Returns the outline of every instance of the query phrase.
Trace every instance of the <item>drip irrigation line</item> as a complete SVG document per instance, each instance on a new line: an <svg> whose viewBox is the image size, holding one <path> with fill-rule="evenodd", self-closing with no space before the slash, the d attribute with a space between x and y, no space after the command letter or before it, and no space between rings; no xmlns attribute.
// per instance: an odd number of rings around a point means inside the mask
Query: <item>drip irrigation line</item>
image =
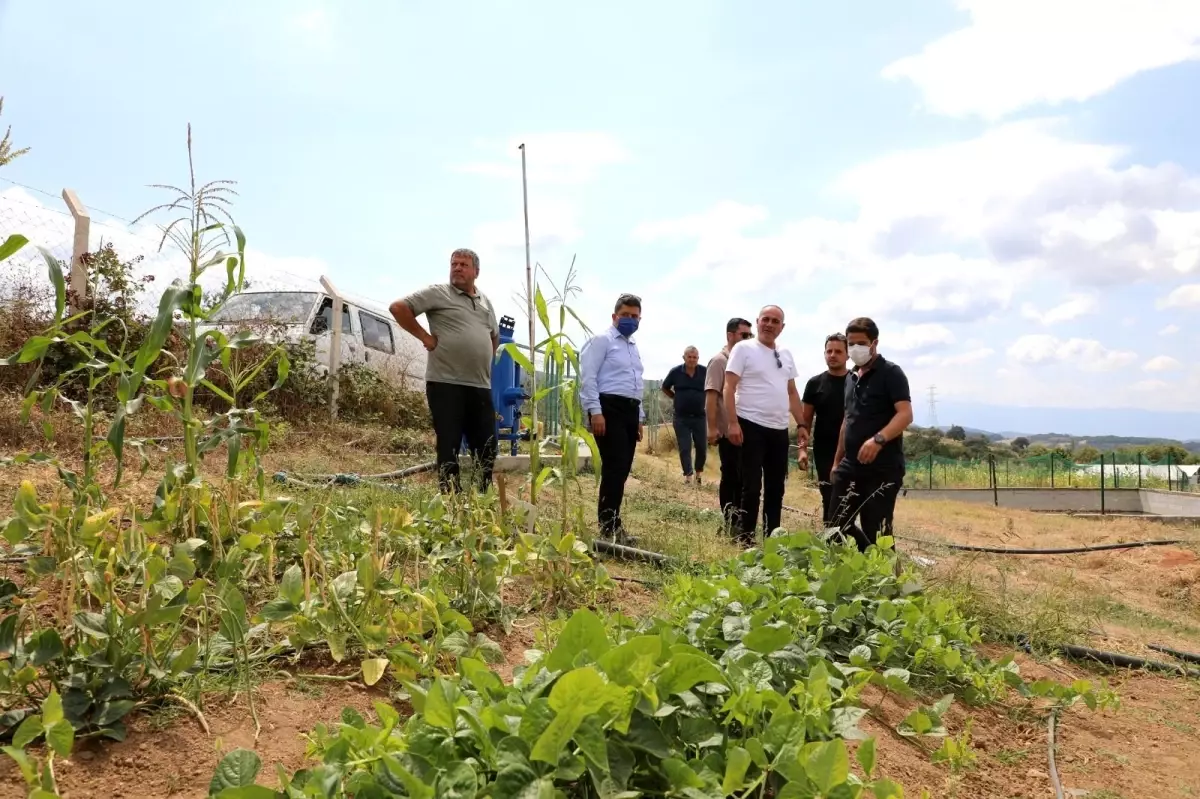
<svg viewBox="0 0 1200 799"><path fill-rule="evenodd" d="M1191 542L1180 539L1160 539L1143 541L1057 548L1016 548L973 546L915 538L907 536L894 536L899 540L910 542L921 545L941 547L961 551L1014 555L1046 555L1069 554L1138 548L1144 547L1187 544Z"/></svg>
<svg viewBox="0 0 1200 799"><path fill-rule="evenodd" d="M1056 733L1057 711L1053 710L1049 713L1048 724L1048 745L1049 775L1056 795L1056 799L1064 799L1064 793L1057 769L1055 757L1056 741Z"/></svg>
<svg viewBox="0 0 1200 799"><path fill-rule="evenodd" d="M1200 654L1193 653L1175 649L1161 645L1150 643L1146 645L1151 650L1163 653L1184 661L1192 663L1200 664Z"/></svg>
<svg viewBox="0 0 1200 799"><path fill-rule="evenodd" d="M1084 662L1096 662L1106 665L1132 669L1154 671L1175 676L1182 676L1192 678L1200 678L1200 670L1181 665L1154 660L1072 644L1055 644L1048 647L1052 650L1058 651L1068 658ZM1026 634L1015 635L1017 645L1025 651L1032 653L1031 638Z"/></svg>

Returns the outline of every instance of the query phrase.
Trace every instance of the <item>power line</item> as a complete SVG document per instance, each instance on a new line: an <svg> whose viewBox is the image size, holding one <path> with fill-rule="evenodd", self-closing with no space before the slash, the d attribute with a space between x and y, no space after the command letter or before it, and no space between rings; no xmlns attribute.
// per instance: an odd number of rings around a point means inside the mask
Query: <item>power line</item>
<svg viewBox="0 0 1200 799"><path fill-rule="evenodd" d="M0 179L12 185L47 197L61 202L63 197L50 192L12 180L6 177L0 177ZM125 217L115 213L89 204L85 204L89 211L95 211L127 224L132 224L132 221ZM54 208L43 206L49 210L59 213L66 213Z"/></svg>

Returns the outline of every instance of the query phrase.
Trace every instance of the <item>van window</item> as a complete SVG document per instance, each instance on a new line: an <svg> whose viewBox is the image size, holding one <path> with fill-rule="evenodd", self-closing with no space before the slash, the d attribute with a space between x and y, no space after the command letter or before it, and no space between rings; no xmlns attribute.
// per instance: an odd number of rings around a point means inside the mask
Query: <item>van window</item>
<svg viewBox="0 0 1200 799"><path fill-rule="evenodd" d="M365 345L370 348L394 355L394 342L392 328L388 323L379 317L360 311L359 318Z"/></svg>
<svg viewBox="0 0 1200 799"><path fill-rule="evenodd" d="M315 292L247 292L231 296L209 320L218 323L231 323L253 321L270 322L284 324L302 324L307 318L317 297Z"/></svg>
<svg viewBox="0 0 1200 799"><path fill-rule="evenodd" d="M310 331L314 336L327 332L331 329L331 323L333 300L330 298L324 298L320 309L312 324ZM342 334L347 335L352 335L351 311L348 304L343 301L342 318Z"/></svg>

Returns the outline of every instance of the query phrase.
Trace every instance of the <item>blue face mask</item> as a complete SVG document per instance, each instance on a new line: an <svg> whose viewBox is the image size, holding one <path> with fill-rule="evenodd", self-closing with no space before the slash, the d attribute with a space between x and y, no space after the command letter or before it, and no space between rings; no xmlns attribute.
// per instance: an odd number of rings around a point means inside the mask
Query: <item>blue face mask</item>
<svg viewBox="0 0 1200 799"><path fill-rule="evenodd" d="M617 324L618 333L627 338L637 331L639 324L639 320L633 318L623 317L618 319Z"/></svg>

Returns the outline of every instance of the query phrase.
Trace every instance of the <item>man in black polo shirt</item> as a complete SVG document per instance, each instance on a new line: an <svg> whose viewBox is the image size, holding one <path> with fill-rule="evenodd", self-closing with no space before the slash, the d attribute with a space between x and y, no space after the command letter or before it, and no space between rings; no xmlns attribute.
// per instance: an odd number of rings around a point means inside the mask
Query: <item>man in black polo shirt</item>
<svg viewBox="0 0 1200 799"><path fill-rule="evenodd" d="M806 384L802 398L803 425L811 434L815 474L822 499L823 522L829 525L831 518L832 472L839 443L845 408L845 387L847 379L847 337L839 332L826 337L824 354L827 370L811 378ZM804 459L805 453L800 452L800 461Z"/></svg>
<svg viewBox="0 0 1200 799"><path fill-rule="evenodd" d="M700 485L707 455L707 431L705 397L706 367L699 365L699 350L694 346L688 346L683 353L684 363L671 369L661 385L662 392L673 400L673 424L685 483L691 483L694 475L696 485ZM693 473L693 446L695 451L695 461Z"/></svg>
<svg viewBox="0 0 1200 799"><path fill-rule="evenodd" d="M913 422L909 381L900 367L886 360L877 352L879 331L873 320L861 316L851 321L846 328L849 358L857 368L847 378L845 390L845 415L835 459L831 506L832 523L839 527L843 536L849 531L861 551L875 542L880 532L890 536L895 502L905 474L905 461L902 446L903 431ZM860 525L853 525L856 516Z"/></svg>

